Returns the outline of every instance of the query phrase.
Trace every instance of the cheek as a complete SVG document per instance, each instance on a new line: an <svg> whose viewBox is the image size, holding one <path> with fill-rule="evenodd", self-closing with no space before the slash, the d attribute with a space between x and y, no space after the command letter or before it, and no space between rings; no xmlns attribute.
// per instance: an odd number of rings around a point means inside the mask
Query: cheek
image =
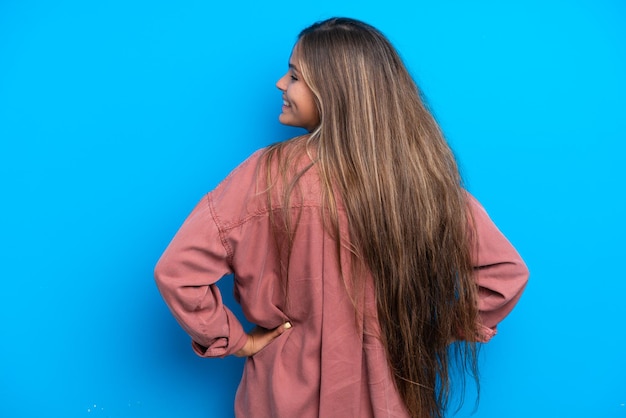
<svg viewBox="0 0 626 418"><path fill-rule="evenodd" d="M312 97L310 102L311 110L312 117L315 119L319 122L320 118L320 115L314 97Z"/></svg>
<svg viewBox="0 0 626 418"><path fill-rule="evenodd" d="M306 101L307 109L308 113L317 115L318 112L314 96L313 96L312 92L308 91L306 92Z"/></svg>

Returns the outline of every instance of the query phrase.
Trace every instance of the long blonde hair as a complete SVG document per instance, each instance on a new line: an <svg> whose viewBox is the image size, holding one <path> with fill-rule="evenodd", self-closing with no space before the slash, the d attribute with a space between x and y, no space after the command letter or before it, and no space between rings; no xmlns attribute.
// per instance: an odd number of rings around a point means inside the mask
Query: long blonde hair
<svg viewBox="0 0 626 418"><path fill-rule="evenodd" d="M329 230L338 236L339 228L336 207L339 201L346 210L354 259L370 270L374 282L381 335L394 381L410 415L414 417L442 417L450 394L450 364L456 359L463 370L469 370L477 380L477 354L474 342L449 344L463 334L471 341L475 336L478 313L475 284L471 259L472 225L465 194L454 157L433 117L422 101L418 89L394 47L378 30L362 22L345 18L333 18L313 25L301 32L297 42L301 76L313 92L320 115L320 124L307 139L307 146L313 147L322 186L322 202L327 209ZM268 158L279 154L286 142L270 147ZM357 284L361 277L345 278Z"/></svg>

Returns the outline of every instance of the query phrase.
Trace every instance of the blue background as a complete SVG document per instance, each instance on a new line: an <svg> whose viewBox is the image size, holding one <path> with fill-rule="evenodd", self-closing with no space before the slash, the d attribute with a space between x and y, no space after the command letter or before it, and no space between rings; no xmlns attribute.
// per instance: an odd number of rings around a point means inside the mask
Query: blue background
<svg viewBox="0 0 626 418"><path fill-rule="evenodd" d="M317 20L340 14L367 20L385 32L402 53L457 154L468 186L517 248L531 269L531 282L517 309L500 325L500 334L482 351L482 397L476 417L626 417L626 359L624 154L626 135L626 5L620 1L369 1L263 2L155 1L1 0L0 5L0 151L1 211L0 272L1 276L0 417L230 417L242 363L240 359L199 359L191 351L188 340L161 300L152 278L153 265L194 204L253 150L300 132L277 124L282 99L274 84L286 69L288 55L299 30ZM458 416L467 416L474 406L471 397ZM230 294L228 278L222 286Z"/></svg>

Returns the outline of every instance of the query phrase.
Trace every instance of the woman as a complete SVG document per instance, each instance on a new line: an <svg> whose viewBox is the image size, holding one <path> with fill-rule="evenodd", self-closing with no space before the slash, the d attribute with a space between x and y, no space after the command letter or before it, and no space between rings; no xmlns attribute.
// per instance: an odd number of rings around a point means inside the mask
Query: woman
<svg viewBox="0 0 626 418"><path fill-rule="evenodd" d="M450 391L450 366L456 358L463 369L476 375L476 342L487 342L495 333L496 324L510 312L524 289L529 273L516 251L498 230L476 200L463 190L454 157L395 49L379 31L362 22L340 17L313 24L301 33L290 57L288 73L276 83L284 98L280 122L305 128L309 133L256 152L201 201L182 226L156 266L157 283L172 312L192 338L194 351L204 357L239 355L248 357L236 398L235 415L243 417L442 417ZM259 326L247 335L236 317L223 304L215 281L234 272L236 297L249 321Z"/></svg>

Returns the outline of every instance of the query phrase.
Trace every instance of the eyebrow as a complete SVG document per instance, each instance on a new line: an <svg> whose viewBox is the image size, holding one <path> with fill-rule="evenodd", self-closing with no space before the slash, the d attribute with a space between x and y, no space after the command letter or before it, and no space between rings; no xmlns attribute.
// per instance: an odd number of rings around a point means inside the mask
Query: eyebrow
<svg viewBox="0 0 626 418"><path fill-rule="evenodd" d="M295 70L297 72L299 72L299 70L293 63L289 62L288 65L289 68Z"/></svg>

